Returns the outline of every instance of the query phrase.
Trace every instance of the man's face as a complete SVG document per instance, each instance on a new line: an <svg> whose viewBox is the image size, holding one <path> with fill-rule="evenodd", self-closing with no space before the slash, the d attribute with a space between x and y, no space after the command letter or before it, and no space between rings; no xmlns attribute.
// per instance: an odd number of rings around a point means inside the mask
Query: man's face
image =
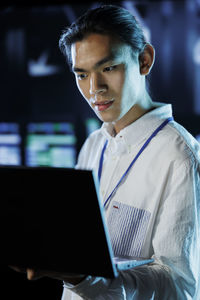
<svg viewBox="0 0 200 300"><path fill-rule="evenodd" d="M137 55L134 59L131 53L131 48L127 45L118 42L108 35L91 34L84 39L73 44L71 48L72 60L72 68L75 74L76 82L80 92L100 119L105 122L117 122L117 121L127 117L127 112L136 104L140 101L142 88L144 84L144 76L141 76L139 63Z"/></svg>

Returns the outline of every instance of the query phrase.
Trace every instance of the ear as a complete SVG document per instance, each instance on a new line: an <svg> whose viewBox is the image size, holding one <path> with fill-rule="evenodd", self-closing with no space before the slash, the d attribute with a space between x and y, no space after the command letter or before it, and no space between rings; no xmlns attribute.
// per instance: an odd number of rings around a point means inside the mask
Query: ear
<svg viewBox="0 0 200 300"><path fill-rule="evenodd" d="M155 55L155 51L152 45L148 43L145 47L143 51L139 56L140 72L141 75L147 75L149 74L152 67L154 63Z"/></svg>

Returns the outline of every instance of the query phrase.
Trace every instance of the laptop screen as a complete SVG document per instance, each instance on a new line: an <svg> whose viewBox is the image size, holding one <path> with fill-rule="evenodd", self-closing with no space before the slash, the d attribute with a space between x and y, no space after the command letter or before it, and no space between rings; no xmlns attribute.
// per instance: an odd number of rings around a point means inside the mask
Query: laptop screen
<svg viewBox="0 0 200 300"><path fill-rule="evenodd" d="M113 277L117 274L111 262L111 250L105 226L100 203L95 186L93 171L87 171L63 168L50 168L42 167L38 168L26 167L0 167L1 197L0 223L1 237L1 264L10 264L46 270L50 270L81 274L87 274L106 277Z"/></svg>

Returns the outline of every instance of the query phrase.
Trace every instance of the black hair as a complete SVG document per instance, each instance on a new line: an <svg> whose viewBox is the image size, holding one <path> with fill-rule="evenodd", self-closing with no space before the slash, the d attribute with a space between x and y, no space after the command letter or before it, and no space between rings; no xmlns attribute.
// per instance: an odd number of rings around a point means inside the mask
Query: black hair
<svg viewBox="0 0 200 300"><path fill-rule="evenodd" d="M62 53L67 57L69 65L71 65L71 45L76 42L84 39L87 35L91 33L106 34L116 38L116 39L125 44L130 45L134 53L141 53L145 47L147 43L143 33L142 29L134 16L127 10L121 7L114 5L103 5L103 6L93 9L87 11L68 27L62 34L59 41L59 47Z"/></svg>

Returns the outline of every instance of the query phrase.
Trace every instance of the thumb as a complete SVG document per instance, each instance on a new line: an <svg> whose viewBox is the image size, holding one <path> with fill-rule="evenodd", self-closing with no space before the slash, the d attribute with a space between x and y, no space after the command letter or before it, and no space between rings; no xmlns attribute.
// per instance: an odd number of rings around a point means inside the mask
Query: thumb
<svg viewBox="0 0 200 300"><path fill-rule="evenodd" d="M40 278L43 277L40 273L32 269L29 269L28 267L27 272L27 279L30 280L35 280Z"/></svg>

